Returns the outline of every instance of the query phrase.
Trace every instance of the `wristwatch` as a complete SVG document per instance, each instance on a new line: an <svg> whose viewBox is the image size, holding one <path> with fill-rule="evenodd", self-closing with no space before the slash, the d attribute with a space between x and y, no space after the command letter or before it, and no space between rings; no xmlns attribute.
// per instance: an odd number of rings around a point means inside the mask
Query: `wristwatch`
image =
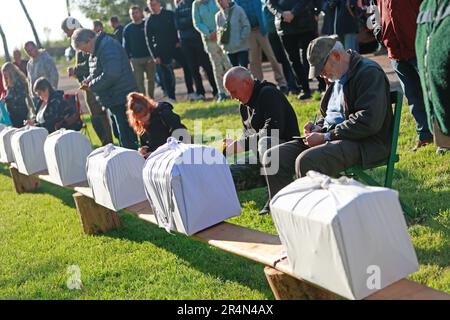
<svg viewBox="0 0 450 320"><path fill-rule="evenodd" d="M331 132L326 132L324 135L324 139L325 143L327 141L331 141Z"/></svg>

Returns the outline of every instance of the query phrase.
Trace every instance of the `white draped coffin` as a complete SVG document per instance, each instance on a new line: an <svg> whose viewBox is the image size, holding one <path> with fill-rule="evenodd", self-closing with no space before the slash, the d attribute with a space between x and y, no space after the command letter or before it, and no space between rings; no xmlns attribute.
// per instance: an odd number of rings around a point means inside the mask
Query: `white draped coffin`
<svg viewBox="0 0 450 320"><path fill-rule="evenodd" d="M13 135L11 139L11 146L14 156L14 160L17 166L19 172L26 175L30 175L44 171L47 169L44 152L44 144L49 132L43 127L25 126L25 127L18 129Z"/></svg>
<svg viewBox="0 0 450 320"><path fill-rule="evenodd" d="M112 210L117 211L141 202L146 201L146 197L143 184L142 171L144 166L145 160L137 151L115 146L111 144L94 150L88 157L86 166L88 183L92 190L96 203Z"/></svg>
<svg viewBox="0 0 450 320"><path fill-rule="evenodd" d="M12 127L8 126L3 129L0 133L0 162L5 163L15 162L14 161L14 157L11 146L11 139L12 135L19 129Z"/></svg>
<svg viewBox="0 0 450 320"><path fill-rule="evenodd" d="M175 231L188 235L195 233L241 213L241 209L232 178L230 170L221 152L214 148L198 145L184 144L173 138L169 138L167 143L153 152L147 160L143 172L146 194L155 212L159 226L165 228L168 232Z"/></svg>
<svg viewBox="0 0 450 320"><path fill-rule="evenodd" d="M385 188L367 186L348 178L343 177L338 180L310 171L306 177L296 180L276 194L270 204L273 220L282 242L286 249L290 265L297 276L349 299L362 299L418 270L418 261L407 231L407 227L399 201L397 191Z"/></svg>
<svg viewBox="0 0 450 320"><path fill-rule="evenodd" d="M79 132L71 130L61 129L54 132L47 137L44 145L44 149L48 172L48 173L54 182L62 186L66 186L76 184L87 180L86 169L86 161L88 156L92 151L92 147L89 139Z"/></svg>

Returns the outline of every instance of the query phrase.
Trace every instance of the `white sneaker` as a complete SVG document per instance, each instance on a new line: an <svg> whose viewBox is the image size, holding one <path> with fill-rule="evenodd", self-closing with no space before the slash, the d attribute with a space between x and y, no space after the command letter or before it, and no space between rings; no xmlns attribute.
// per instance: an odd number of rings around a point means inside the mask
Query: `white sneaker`
<svg viewBox="0 0 450 320"><path fill-rule="evenodd" d="M204 96L200 95L196 94L198 93L193 92L188 94L188 100L192 102L194 101L203 100L204 100Z"/></svg>

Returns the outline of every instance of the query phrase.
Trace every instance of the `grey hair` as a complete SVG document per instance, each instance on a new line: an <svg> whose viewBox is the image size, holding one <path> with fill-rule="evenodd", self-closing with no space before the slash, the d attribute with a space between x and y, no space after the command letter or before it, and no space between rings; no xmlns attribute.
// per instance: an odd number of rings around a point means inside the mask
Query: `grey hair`
<svg viewBox="0 0 450 320"><path fill-rule="evenodd" d="M224 85L228 80L232 79L235 80L240 80L253 79L251 72L247 69L241 66L235 66L237 67L233 67L226 72L224 76L223 81Z"/></svg>
<svg viewBox="0 0 450 320"><path fill-rule="evenodd" d="M72 46L75 50L79 50L79 47L81 43L86 43L91 39L95 38L97 35L93 30L81 28L75 30L71 38L71 42Z"/></svg>

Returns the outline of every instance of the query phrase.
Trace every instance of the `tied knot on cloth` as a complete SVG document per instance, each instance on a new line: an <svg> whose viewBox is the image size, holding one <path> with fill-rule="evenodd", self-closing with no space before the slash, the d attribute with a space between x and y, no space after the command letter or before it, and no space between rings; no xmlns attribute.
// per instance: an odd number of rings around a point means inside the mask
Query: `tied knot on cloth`
<svg viewBox="0 0 450 320"><path fill-rule="evenodd" d="M103 154L104 158L106 158L115 150L115 146L111 143L110 143L104 147Z"/></svg>

